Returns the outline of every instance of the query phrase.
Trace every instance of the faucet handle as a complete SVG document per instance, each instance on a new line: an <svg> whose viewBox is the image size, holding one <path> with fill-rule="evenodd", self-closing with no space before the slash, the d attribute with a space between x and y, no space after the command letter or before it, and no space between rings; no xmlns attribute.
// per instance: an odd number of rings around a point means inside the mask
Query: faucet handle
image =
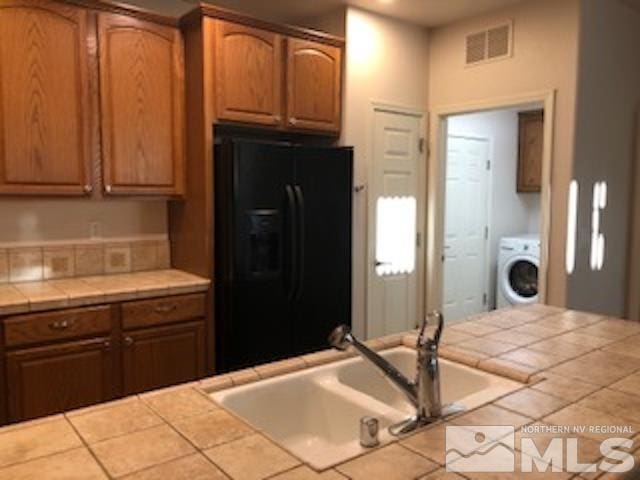
<svg viewBox="0 0 640 480"><path fill-rule="evenodd" d="M439 311L436 310L432 312L427 314L423 320L417 342L418 348L424 344L433 344L436 349L439 345L441 338L442 332L444 328L444 318L443 314ZM433 339L429 338L426 334L426 328L429 322L429 319L434 317L437 318L438 323L434 335Z"/></svg>

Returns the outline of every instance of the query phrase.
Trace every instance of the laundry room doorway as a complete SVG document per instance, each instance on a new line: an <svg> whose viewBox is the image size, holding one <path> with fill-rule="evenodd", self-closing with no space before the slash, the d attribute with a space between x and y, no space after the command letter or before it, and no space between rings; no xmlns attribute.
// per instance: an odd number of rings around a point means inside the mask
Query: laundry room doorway
<svg viewBox="0 0 640 480"><path fill-rule="evenodd" d="M498 308L540 302L544 295L545 271L544 254L546 247L548 212L543 212L546 203L543 199L548 188L545 184L549 158L545 159L548 126L545 122L548 104L542 100L485 109L455 112L441 116L440 154L442 163L440 200L442 207L435 245L439 245L439 272L436 276L440 296L438 306L448 321L455 321ZM432 288L427 295L429 305L429 295L434 296Z"/></svg>

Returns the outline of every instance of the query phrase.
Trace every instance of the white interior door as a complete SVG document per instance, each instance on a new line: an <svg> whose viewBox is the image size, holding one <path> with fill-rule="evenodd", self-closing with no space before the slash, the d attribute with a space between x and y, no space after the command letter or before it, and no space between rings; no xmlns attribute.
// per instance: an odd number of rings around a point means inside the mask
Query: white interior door
<svg viewBox="0 0 640 480"><path fill-rule="evenodd" d="M449 135L447 145L445 214L443 309L446 320L455 320L487 310L488 279L487 274L488 217L489 156L489 143L487 139L475 138Z"/></svg>
<svg viewBox="0 0 640 480"><path fill-rule="evenodd" d="M367 331L368 339L414 328L417 322L417 279L416 266L417 204L419 188L419 169L421 133L421 117L412 115L376 110L374 114L374 133L373 168L369 194L370 223L369 230L369 277Z"/></svg>

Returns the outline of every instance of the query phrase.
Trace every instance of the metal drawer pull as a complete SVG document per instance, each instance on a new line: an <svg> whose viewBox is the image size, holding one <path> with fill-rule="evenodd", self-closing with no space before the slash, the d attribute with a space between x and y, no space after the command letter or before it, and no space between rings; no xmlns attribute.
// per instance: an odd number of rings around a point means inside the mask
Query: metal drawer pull
<svg viewBox="0 0 640 480"><path fill-rule="evenodd" d="M128 336L124 338L124 342L125 346L129 347L129 346L133 345L134 341L130 336Z"/></svg>
<svg viewBox="0 0 640 480"><path fill-rule="evenodd" d="M167 305L165 306L161 306L155 307L154 311L157 313L164 314L169 313L175 310L176 310L177 306L175 305Z"/></svg>
<svg viewBox="0 0 640 480"><path fill-rule="evenodd" d="M49 328L53 330L64 330L68 328L73 324L73 321L62 320L58 320L53 322L49 324Z"/></svg>

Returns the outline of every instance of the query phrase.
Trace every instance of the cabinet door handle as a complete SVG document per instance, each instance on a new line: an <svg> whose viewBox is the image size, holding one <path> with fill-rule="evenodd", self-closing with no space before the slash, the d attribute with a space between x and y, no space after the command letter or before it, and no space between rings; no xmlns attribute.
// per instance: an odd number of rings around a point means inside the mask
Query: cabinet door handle
<svg viewBox="0 0 640 480"><path fill-rule="evenodd" d="M53 330L65 330L74 323L73 322L72 320L58 320L49 324L49 328Z"/></svg>
<svg viewBox="0 0 640 480"><path fill-rule="evenodd" d="M124 343L126 347L132 346L134 342L134 340L129 336L128 336L124 338Z"/></svg>
<svg viewBox="0 0 640 480"><path fill-rule="evenodd" d="M175 310L176 310L177 306L175 305L167 305L163 306L159 306L154 308L155 313L164 314L169 313Z"/></svg>
<svg viewBox="0 0 640 480"><path fill-rule="evenodd" d="M84 186L84 192L86 193L90 193L94 190L93 189L92 185L88 184Z"/></svg>
<svg viewBox="0 0 640 480"><path fill-rule="evenodd" d="M103 346L105 350L110 350L111 346L111 342L110 340L106 340L103 342Z"/></svg>

